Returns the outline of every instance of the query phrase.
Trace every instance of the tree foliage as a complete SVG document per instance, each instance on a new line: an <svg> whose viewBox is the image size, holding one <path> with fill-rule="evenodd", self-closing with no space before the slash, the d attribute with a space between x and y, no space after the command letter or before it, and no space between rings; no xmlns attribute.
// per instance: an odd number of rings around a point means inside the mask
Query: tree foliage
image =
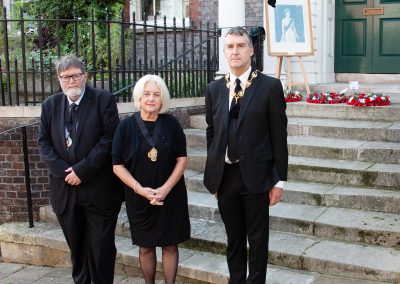
<svg viewBox="0 0 400 284"><path fill-rule="evenodd" d="M60 19L73 19L75 11L77 17L82 18L91 18L91 8L93 8L95 18L99 20L105 19L108 12L111 19L118 13L116 7L121 8L124 6L124 0L95 0L73 1L63 1L59 0L55 1L51 0L32 0L27 4L27 8L26 12L30 15L43 16L44 18L55 19L58 15Z"/></svg>

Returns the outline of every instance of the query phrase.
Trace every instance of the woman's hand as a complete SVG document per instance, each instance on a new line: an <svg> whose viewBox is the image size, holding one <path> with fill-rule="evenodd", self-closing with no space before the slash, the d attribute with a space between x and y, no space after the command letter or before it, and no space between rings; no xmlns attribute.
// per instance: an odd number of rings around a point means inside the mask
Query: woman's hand
<svg viewBox="0 0 400 284"><path fill-rule="evenodd" d="M164 204L163 203L164 198L161 199L158 190L148 187L142 187L138 193L145 198L149 200L151 205L156 205L160 206Z"/></svg>

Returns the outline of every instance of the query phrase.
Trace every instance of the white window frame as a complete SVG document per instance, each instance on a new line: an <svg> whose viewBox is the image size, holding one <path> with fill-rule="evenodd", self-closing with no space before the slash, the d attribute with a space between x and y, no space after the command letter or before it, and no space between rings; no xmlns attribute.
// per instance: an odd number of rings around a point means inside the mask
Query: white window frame
<svg viewBox="0 0 400 284"><path fill-rule="evenodd" d="M166 17L166 22L167 26L173 26L173 17L176 17L176 27L182 27L182 21L185 11L183 11L183 3L186 2L189 4L188 0L153 0L153 8L155 6L156 1L160 1L160 15L157 15L157 26L164 26L164 14ZM143 13L142 0L130 0L130 11L132 11L130 17L131 22L133 21L132 16L134 10L136 17L136 23L143 23L142 17ZM162 11L167 8L163 6L163 1L165 5L166 4L170 4L173 1L173 8L172 6L173 11ZM153 15L149 15L148 18L147 23L151 24L154 20L155 9L153 11ZM189 15L186 15L185 20L185 27L190 25L189 19ZM179 13L179 15L176 14Z"/></svg>

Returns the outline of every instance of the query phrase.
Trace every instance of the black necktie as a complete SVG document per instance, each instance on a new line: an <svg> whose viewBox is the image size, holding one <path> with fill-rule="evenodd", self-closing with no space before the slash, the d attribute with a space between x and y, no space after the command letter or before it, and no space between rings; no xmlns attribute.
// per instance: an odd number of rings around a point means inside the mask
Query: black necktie
<svg viewBox="0 0 400 284"><path fill-rule="evenodd" d="M232 99L230 111L230 117L233 118L237 119L239 115L241 98L243 97L238 97L236 100L235 97ZM238 77L235 81L235 87L234 92L235 96L241 91L242 91L241 82L239 78Z"/></svg>
<svg viewBox="0 0 400 284"><path fill-rule="evenodd" d="M232 98L231 106L229 114L230 120L229 128L228 149L228 159L233 163L237 161L238 160L237 143L237 122L239 114L241 101L241 97L238 97L238 99ZM235 81L236 85L235 86L234 94L236 95L240 92L242 91L241 83L239 78L238 77Z"/></svg>
<svg viewBox="0 0 400 284"><path fill-rule="evenodd" d="M75 153L76 137L77 123L79 115L78 109L78 105L74 103L73 102L70 106L69 113L69 117L67 125L68 134L69 136L67 139L67 147L69 154L70 162L75 164L76 160Z"/></svg>

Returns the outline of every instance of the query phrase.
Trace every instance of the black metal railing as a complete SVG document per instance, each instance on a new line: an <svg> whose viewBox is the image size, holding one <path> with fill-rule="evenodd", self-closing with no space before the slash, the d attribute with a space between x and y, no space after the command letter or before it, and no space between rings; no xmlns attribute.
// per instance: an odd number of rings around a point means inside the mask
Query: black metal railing
<svg viewBox="0 0 400 284"><path fill-rule="evenodd" d="M198 28L188 25L184 18L180 24L174 17L170 24L165 16L160 24L155 17L153 22L124 21L123 11L119 19L111 19L107 16L105 20L96 20L92 9L91 19L81 19L74 13L73 19L48 19L38 16L31 19L25 18L22 8L18 19L7 19L7 10L3 7L3 14L0 21L2 36L0 43L0 105L35 105L40 103L48 96L60 90L53 64L59 57L68 53L76 54L84 59L90 75L90 83L95 87L107 89L112 93L117 92L117 101L131 101L131 93L130 89L141 75L152 73L159 75L165 80L173 98L203 96L206 85L213 79L218 68L218 30L215 23L211 28L209 22L205 26L200 23Z"/></svg>
<svg viewBox="0 0 400 284"><path fill-rule="evenodd" d="M22 153L22 157L24 173L24 180L26 199L26 209L19 210L19 213L28 215L29 228L34 228L34 218L32 197L31 178L31 171L30 166L29 151L28 146L30 141L28 141L27 129L33 130L32 128L36 129L39 123L36 122L12 128L2 132L0 134L1 141L5 141L22 142L20 143L14 143L20 145L21 145L22 151L15 151L19 153ZM16 161L14 162L18 164L20 159L10 159L10 168L14 168L11 165L12 161ZM8 139L4 137L8 135Z"/></svg>

